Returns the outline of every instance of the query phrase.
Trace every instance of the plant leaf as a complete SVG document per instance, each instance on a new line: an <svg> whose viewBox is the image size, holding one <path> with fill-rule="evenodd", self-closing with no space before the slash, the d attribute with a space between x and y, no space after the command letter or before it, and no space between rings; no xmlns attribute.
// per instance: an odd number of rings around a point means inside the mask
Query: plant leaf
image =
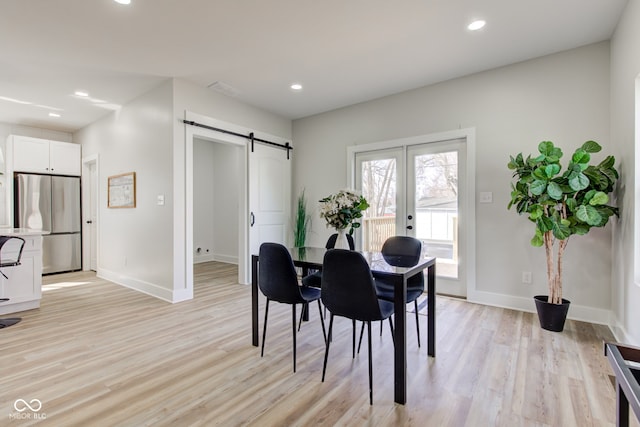
<svg viewBox="0 0 640 427"><path fill-rule="evenodd" d="M590 154L586 151L583 149L577 149L572 158L573 163L583 164L587 164L590 160Z"/></svg>
<svg viewBox="0 0 640 427"><path fill-rule="evenodd" d="M544 242L542 235L537 232L537 230L536 229L536 233L530 242L532 246L537 247L543 246Z"/></svg>
<svg viewBox="0 0 640 427"><path fill-rule="evenodd" d="M614 167L615 161L615 157L610 155L606 157L603 161L598 164L598 168L606 169L610 169Z"/></svg>
<svg viewBox="0 0 640 427"><path fill-rule="evenodd" d="M590 226L587 224L575 224L575 226L573 228L574 233L578 235L586 235L590 229Z"/></svg>
<svg viewBox="0 0 640 427"><path fill-rule="evenodd" d="M531 184L530 189L531 193L538 196L544 193L547 186L547 185L546 181L538 180L534 180Z"/></svg>
<svg viewBox="0 0 640 427"><path fill-rule="evenodd" d="M558 164L550 164L545 167L544 171L547 178L552 178L560 172L560 165Z"/></svg>
<svg viewBox="0 0 640 427"><path fill-rule="evenodd" d="M534 168L533 175L534 177L540 180L547 180L548 176L544 167L539 167L535 169Z"/></svg>
<svg viewBox="0 0 640 427"><path fill-rule="evenodd" d="M604 205L609 202L609 198L607 194L603 192L600 191L595 193L589 202L590 205L595 206L600 205Z"/></svg>
<svg viewBox="0 0 640 427"><path fill-rule="evenodd" d="M579 191L584 189L588 187L590 182L588 177L584 174L581 172L574 176L569 179L569 186L575 191Z"/></svg>
<svg viewBox="0 0 640 427"><path fill-rule="evenodd" d="M539 143L538 148L539 152L544 155L547 156L551 154L553 150L554 146L553 142L549 141L543 141Z"/></svg>
<svg viewBox="0 0 640 427"><path fill-rule="evenodd" d="M531 220L535 220L539 218L543 215L544 211L541 205L533 205L530 209L530 218Z"/></svg>
<svg viewBox="0 0 640 427"><path fill-rule="evenodd" d="M580 205L576 211L576 217L581 221L589 225L594 226L598 225L601 221L602 217L596 208L590 205Z"/></svg>
<svg viewBox="0 0 640 427"><path fill-rule="evenodd" d="M559 185L555 182L551 181L547 186L547 192L550 197L555 200L561 200L563 196L563 194L562 190Z"/></svg>
<svg viewBox="0 0 640 427"><path fill-rule="evenodd" d="M569 226L561 222L555 222L553 227L552 230L553 235L558 239L563 240L568 238L571 234L571 230Z"/></svg>
<svg viewBox="0 0 640 427"><path fill-rule="evenodd" d="M588 153L596 153L600 151L601 151L601 147L597 142L590 140L588 141L587 141L582 145L581 149L587 152Z"/></svg>

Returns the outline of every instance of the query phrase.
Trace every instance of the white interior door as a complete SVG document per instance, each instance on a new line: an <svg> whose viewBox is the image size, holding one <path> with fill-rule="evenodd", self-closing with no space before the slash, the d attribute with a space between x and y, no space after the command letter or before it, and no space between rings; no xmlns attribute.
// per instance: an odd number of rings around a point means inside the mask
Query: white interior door
<svg viewBox="0 0 640 427"><path fill-rule="evenodd" d="M92 156L83 160L82 165L82 266L83 270L90 270L97 271L98 247L98 205L99 201L98 168L98 156Z"/></svg>
<svg viewBox="0 0 640 427"><path fill-rule="evenodd" d="M287 158L286 150L256 143L253 152L249 151L249 188L250 254L258 254L261 242L274 242L288 245L291 240L290 223L291 201L291 166L292 160Z"/></svg>
<svg viewBox="0 0 640 427"><path fill-rule="evenodd" d="M97 196L98 182L95 162L89 166L89 192L90 196L89 205L89 235L90 243L89 248L90 269L97 272L97 207L98 203Z"/></svg>

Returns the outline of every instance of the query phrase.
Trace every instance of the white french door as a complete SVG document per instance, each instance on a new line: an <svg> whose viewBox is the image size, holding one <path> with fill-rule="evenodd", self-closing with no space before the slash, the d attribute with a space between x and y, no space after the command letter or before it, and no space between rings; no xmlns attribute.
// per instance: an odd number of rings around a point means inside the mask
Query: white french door
<svg viewBox="0 0 640 427"><path fill-rule="evenodd" d="M394 149L380 150L356 153L356 179L355 188L360 191L367 200L370 206L363 214L360 231L356 236L357 244L359 248L365 251L380 251L383 243L390 236L404 234L404 184L398 180L403 180L404 174L404 158L402 149Z"/></svg>
<svg viewBox="0 0 640 427"><path fill-rule="evenodd" d="M424 255L437 257L438 292L458 296L466 296L467 285L464 250L466 242L465 216L467 212L464 202L467 198L466 144L464 138L424 143L417 142L390 148L356 152L354 166L355 188L361 191L370 204L370 208L364 214L361 231L358 236L360 248L365 251L379 251L385 240L392 235L405 235L415 237L422 241Z"/></svg>

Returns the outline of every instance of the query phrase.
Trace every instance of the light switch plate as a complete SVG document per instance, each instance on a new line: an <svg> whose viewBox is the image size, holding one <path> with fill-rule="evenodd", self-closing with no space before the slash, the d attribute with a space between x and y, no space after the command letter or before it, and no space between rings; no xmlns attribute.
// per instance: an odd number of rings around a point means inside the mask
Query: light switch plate
<svg viewBox="0 0 640 427"><path fill-rule="evenodd" d="M165 196L163 195L158 195L157 198L157 205L162 206L165 204Z"/></svg>
<svg viewBox="0 0 640 427"><path fill-rule="evenodd" d="M479 195L479 202L482 203L492 203L492 192L480 192Z"/></svg>

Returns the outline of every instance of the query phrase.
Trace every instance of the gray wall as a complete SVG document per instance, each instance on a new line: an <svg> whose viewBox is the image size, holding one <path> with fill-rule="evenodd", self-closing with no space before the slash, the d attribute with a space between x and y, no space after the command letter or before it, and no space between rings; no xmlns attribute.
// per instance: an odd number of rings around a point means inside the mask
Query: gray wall
<svg viewBox="0 0 640 427"><path fill-rule="evenodd" d="M528 310L533 310L532 295L547 293L544 250L529 245L533 230L527 219L505 209L510 195L511 172L506 167L510 154L535 152L540 141L550 139L563 147L568 154L589 138L598 141L611 152L609 117L609 42L604 42L438 84L294 121L293 130L296 159L294 166L294 195L305 186L309 200L315 201L347 185L346 168L346 146L428 134L470 127L476 128L476 192L493 191L493 204L476 204L476 264L475 287L487 297L489 303L520 307L525 297ZM597 321L608 320L611 298L610 237L612 232L607 228L576 239L570 243L565 256L565 296L573 302L571 314ZM310 238L311 245L322 246L330 232L316 213ZM533 285L522 285L521 271L533 271Z"/></svg>
<svg viewBox="0 0 640 427"><path fill-rule="evenodd" d="M171 207L173 198L172 183L172 137L173 131L172 112L173 84L168 80L156 88L125 105L118 111L103 118L74 134L74 140L83 144L83 157L99 154L99 173L98 274L115 282L151 293L170 300L173 288L172 271L173 242L172 238L173 216ZM109 176L136 171L136 209L108 209L107 204L107 180ZM157 195L165 195L165 206L158 206L156 202Z"/></svg>
<svg viewBox="0 0 640 427"><path fill-rule="evenodd" d="M621 179L618 188L618 202L621 207L621 219L615 223L613 238L613 297L612 306L615 316L613 323L614 331L619 339L640 346L640 286L634 283L634 275L640 278L640 272L635 270L640 269L640 257L634 254L634 236L640 232L637 228L640 220L638 189L638 165L634 162L638 157L633 148L639 145L640 125L634 116L640 109L640 89L636 92L636 81L640 86L640 0L630 0L611 42L611 119L612 141L620 163ZM640 248L635 248L636 254ZM637 240L635 246L640 245Z"/></svg>

